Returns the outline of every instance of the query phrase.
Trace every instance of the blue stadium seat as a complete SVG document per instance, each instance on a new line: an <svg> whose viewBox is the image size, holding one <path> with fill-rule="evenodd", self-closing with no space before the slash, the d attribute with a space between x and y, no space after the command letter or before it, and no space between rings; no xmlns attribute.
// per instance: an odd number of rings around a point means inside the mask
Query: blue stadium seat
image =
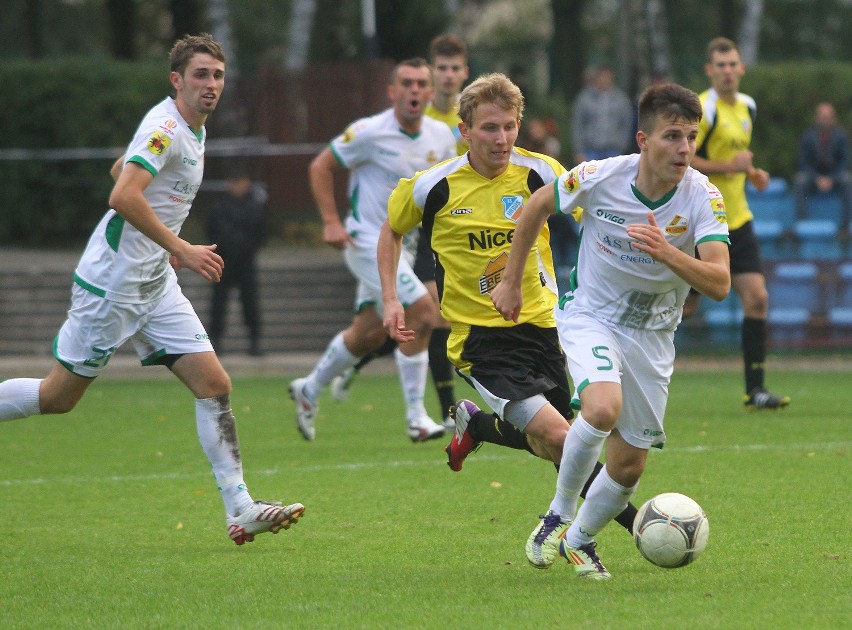
<svg viewBox="0 0 852 630"><path fill-rule="evenodd" d="M758 192L749 181L746 185L746 195L749 206L756 219L779 220L783 226L791 226L795 218L795 200L789 189L787 181L782 178L771 178L766 189Z"/></svg>
<svg viewBox="0 0 852 630"><path fill-rule="evenodd" d="M833 192L827 193L816 193L809 195L806 199L806 219L829 220L838 225L842 218L842 201L839 195Z"/></svg>
<svg viewBox="0 0 852 630"><path fill-rule="evenodd" d="M797 221L794 225L794 233L798 240L799 246L799 256L803 259L828 260L838 260L842 255L842 246L838 236L838 223L829 220L808 219Z"/></svg>
<svg viewBox="0 0 852 630"><path fill-rule="evenodd" d="M748 195L747 199L750 209L756 220L773 220L780 221L783 226L791 226L796 219L795 202L792 195L768 195L761 193L754 195Z"/></svg>
<svg viewBox="0 0 852 630"><path fill-rule="evenodd" d="M768 196L772 195L783 196L788 192L789 188L788 182L784 178L778 177L771 177L768 185L766 189L758 192L751 182L747 180L746 187L746 193L749 195L764 195Z"/></svg>
<svg viewBox="0 0 852 630"><path fill-rule="evenodd" d="M778 263L771 278L767 283L769 295L769 321L775 320L779 322L796 321L802 317L802 310L808 311L808 319L812 313L823 312L821 301L821 287L819 281L819 268L815 263L803 261Z"/></svg>
<svg viewBox="0 0 852 630"><path fill-rule="evenodd" d="M840 308L847 308L852 309L852 262L846 262L839 265L837 269L837 282L833 292L832 306Z"/></svg>
<svg viewBox="0 0 852 630"><path fill-rule="evenodd" d="M784 226L780 221L772 219L755 219L753 222L753 229L760 244L762 256L769 260L774 260L791 256L792 253L784 236Z"/></svg>

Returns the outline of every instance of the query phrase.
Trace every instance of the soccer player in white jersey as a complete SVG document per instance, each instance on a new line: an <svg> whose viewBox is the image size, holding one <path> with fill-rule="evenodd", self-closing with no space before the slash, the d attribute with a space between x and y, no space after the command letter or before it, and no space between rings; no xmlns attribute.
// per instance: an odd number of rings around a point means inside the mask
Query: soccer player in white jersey
<svg viewBox="0 0 852 630"><path fill-rule="evenodd" d="M423 58L413 58L400 63L393 69L387 90L391 107L373 116L356 120L312 161L309 172L312 191L324 225L323 238L330 246L343 250L346 263L358 282L354 317L350 326L335 336L309 375L291 382L288 389L296 404L297 427L306 440L314 440L318 397L327 384L384 343L381 284L376 259L376 248L381 227L387 216L387 201L399 180L456 155L454 137L445 124L426 117L424 111L432 96L433 86L430 67ZM397 280L400 296L412 325L419 333L417 342L397 348L394 352L407 409L406 415L408 435L415 442L442 437L444 428L428 416L423 402L428 371L428 349L430 334L438 309L423 283L414 275L409 260L400 265ZM334 196L334 175L341 170L349 170L348 192L350 207L344 226Z"/></svg>
<svg viewBox="0 0 852 630"><path fill-rule="evenodd" d="M116 350L130 339L143 365L166 365L194 394L197 432L225 504L228 535L237 545L253 541L256 534L289 528L305 511L299 502L289 505L253 500L244 481L236 424L230 403L231 382L216 355L201 322L178 285L175 269L188 268L210 281L219 281L224 266L215 245L195 245L177 236L202 181L206 118L214 111L224 87L225 59L221 46L208 35L182 37L171 50L169 79L176 94L155 105L144 117L126 151L110 171L117 180L109 199L110 209L95 228L74 273L71 308L54 342L55 365L45 379L12 379L0 383L0 420L70 412L105 367Z"/></svg>
<svg viewBox="0 0 852 630"><path fill-rule="evenodd" d="M547 514L531 534L526 554L553 560L558 554L566 558L580 577L601 580L611 577L597 555L594 537L626 505L638 485L649 447L661 447L665 441L663 421L675 353L673 339L690 285L714 300L724 300L731 288L725 207L718 189L691 166L702 110L697 94L675 84L649 87L640 98L637 142L641 153L582 163L558 179L553 188L541 188L527 201L517 227L504 277L491 294L494 305L507 321L516 318L523 301L520 287L524 265L542 225L554 210L575 214L581 225L581 244L571 290L563 296L555 312L560 341L566 353L580 408L565 440L554 499ZM606 443L606 464L592 484L581 507L577 509L579 493Z"/></svg>

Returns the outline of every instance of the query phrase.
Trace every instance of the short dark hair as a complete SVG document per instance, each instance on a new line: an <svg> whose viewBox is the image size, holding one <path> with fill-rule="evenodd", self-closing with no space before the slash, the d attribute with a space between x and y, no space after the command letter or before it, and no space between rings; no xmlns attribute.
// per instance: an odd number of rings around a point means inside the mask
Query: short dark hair
<svg viewBox="0 0 852 630"><path fill-rule="evenodd" d="M170 52L170 70L178 73L182 75L192 57L196 54L205 53L210 55L219 61L225 63L225 58L224 51L219 43L214 40L210 34L206 33L202 33L198 35L186 35L175 43Z"/></svg>
<svg viewBox="0 0 852 630"><path fill-rule="evenodd" d="M432 80L431 67L427 61L421 57L415 57L403 60L394 66L389 76L389 84L393 84L397 77L398 71L403 67L407 67L418 68L425 67L430 70L429 77L431 83Z"/></svg>
<svg viewBox="0 0 852 630"><path fill-rule="evenodd" d="M437 56L442 56L451 57L461 55L467 60L468 56L467 47L463 40L454 35L448 34L444 34L435 37L431 42L430 47L430 58L433 62Z"/></svg>
<svg viewBox="0 0 852 630"><path fill-rule="evenodd" d="M706 62L709 63L712 61L712 56L714 52L726 53L732 50L739 52L736 43L731 39L724 37L716 37L709 42L706 49Z"/></svg>
<svg viewBox="0 0 852 630"><path fill-rule="evenodd" d="M659 116L664 116L670 119L684 119L691 122L699 122L703 114L701 102L697 94L693 91L674 83L665 83L647 88L640 97L638 107L638 128L646 133L650 133L655 126Z"/></svg>

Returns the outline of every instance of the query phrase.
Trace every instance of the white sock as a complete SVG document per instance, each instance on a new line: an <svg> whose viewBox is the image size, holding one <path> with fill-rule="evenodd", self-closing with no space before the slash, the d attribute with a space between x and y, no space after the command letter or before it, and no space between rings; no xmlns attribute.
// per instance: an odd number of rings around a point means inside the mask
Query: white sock
<svg viewBox="0 0 852 630"><path fill-rule="evenodd" d="M596 461L600 458L604 443L609 434L591 426L580 413L572 423L565 440L556 485L556 493L550 507L551 511L560 515L564 519L573 519L576 513L580 493L592 472Z"/></svg>
<svg viewBox="0 0 852 630"><path fill-rule="evenodd" d="M196 419L198 436L201 446L209 461L228 514L233 516L240 513L253 502L244 481L235 419L232 412L229 395L216 398L196 399Z"/></svg>
<svg viewBox="0 0 852 630"><path fill-rule="evenodd" d="M411 356L404 355L397 347L394 353L403 392L407 408L407 421L414 422L427 415L424 403L424 399L429 367L428 358L428 349Z"/></svg>
<svg viewBox="0 0 852 630"><path fill-rule="evenodd" d="M624 510L637 487L638 483L632 487L625 487L612 480L605 465L590 486L585 500L581 506L574 521L565 536L565 540L568 545L575 548L582 545L590 543L599 532L616 516Z"/></svg>
<svg viewBox="0 0 852 630"><path fill-rule="evenodd" d="M41 414L39 400L39 390L42 379L24 378L17 378L0 382L0 421L18 419Z"/></svg>
<svg viewBox="0 0 852 630"><path fill-rule="evenodd" d="M348 349L344 343L343 332L339 332L329 343L324 353L307 378L304 388L305 395L314 402L318 398L325 386L329 384L334 377L343 373L346 369L355 365L359 360Z"/></svg>

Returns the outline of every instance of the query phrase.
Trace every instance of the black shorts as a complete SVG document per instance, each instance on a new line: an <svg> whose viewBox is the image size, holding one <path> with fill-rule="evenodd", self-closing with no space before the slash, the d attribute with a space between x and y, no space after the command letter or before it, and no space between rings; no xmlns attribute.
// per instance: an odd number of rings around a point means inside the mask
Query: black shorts
<svg viewBox="0 0 852 630"><path fill-rule="evenodd" d="M573 413L570 406L571 390L567 375L565 358L560 345L556 328L543 328L529 324L521 324L513 327L499 328L472 326L461 353L461 359L471 365L470 372L474 378L494 395L509 400L523 400L541 393L567 419L573 418Z"/></svg>
<svg viewBox="0 0 852 630"><path fill-rule="evenodd" d="M413 270L418 279L424 283L436 280L435 271L435 260L429 243L421 227L419 231L416 254L413 266Z"/></svg>
<svg viewBox="0 0 852 630"><path fill-rule="evenodd" d="M731 244L730 251L731 274L749 273L758 273L763 274L763 269L759 243L753 229L753 223L750 221L739 228L730 231L729 236Z"/></svg>

